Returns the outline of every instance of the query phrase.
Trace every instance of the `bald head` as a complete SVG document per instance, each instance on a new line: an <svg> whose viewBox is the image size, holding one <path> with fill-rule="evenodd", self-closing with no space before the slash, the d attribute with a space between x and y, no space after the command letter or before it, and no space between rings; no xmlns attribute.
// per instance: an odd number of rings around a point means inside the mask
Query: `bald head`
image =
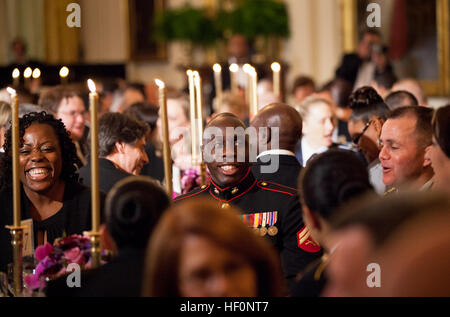
<svg viewBox="0 0 450 317"><path fill-rule="evenodd" d="M208 122L205 128L212 127L241 127L245 129L246 129L246 125L235 115L231 113L225 112L216 115Z"/></svg>
<svg viewBox="0 0 450 317"><path fill-rule="evenodd" d="M302 135L302 119L296 109L286 104L280 103L274 103L265 107L256 115L251 124L251 126L257 129L259 134L259 128L263 127L274 128L279 128L279 149L288 150L294 152L295 147ZM268 143L268 149L271 149L271 143L269 138ZM270 130L269 135L270 137Z"/></svg>

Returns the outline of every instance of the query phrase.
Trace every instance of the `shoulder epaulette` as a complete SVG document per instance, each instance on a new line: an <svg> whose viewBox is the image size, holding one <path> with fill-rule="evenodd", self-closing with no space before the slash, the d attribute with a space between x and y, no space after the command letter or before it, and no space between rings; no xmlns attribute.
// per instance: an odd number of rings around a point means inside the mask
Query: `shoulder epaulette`
<svg viewBox="0 0 450 317"><path fill-rule="evenodd" d="M297 192L296 189L291 187L272 182L261 180L257 183L257 187L270 191L277 192L288 195L293 196L295 196Z"/></svg>
<svg viewBox="0 0 450 317"><path fill-rule="evenodd" d="M198 195L209 189L210 185L210 184L208 185L204 185L199 188L195 189L192 191L186 194L177 197L172 201L176 202L180 201L184 199L193 197Z"/></svg>

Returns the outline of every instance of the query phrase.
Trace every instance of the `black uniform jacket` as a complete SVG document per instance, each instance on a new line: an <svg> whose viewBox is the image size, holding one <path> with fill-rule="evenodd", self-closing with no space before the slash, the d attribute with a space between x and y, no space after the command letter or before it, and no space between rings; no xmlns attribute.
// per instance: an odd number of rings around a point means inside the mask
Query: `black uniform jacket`
<svg viewBox="0 0 450 317"><path fill-rule="evenodd" d="M60 238L64 235L81 234L85 231L91 230L91 189L75 182L67 182L64 193L62 208L54 215L42 221L33 221L34 240L36 248L38 230L47 232L47 241L52 244L56 238ZM12 263L12 257L11 236L9 230L4 227L13 224L13 206L11 190L5 190L0 193L1 208L0 206L0 271L6 271L8 263ZM22 220L31 218L29 207L29 201L25 193L22 188L21 193L21 216ZM101 206L103 206L104 195L100 194Z"/></svg>
<svg viewBox="0 0 450 317"><path fill-rule="evenodd" d="M299 162L295 156L287 155L280 155L268 154L258 158L256 163L252 167L252 171L254 175L257 179L261 179L290 187L294 189L297 188L297 183L298 177L302 168ZM262 166L267 166L275 163L270 163L275 161L278 160L279 167L277 171L272 173L263 173Z"/></svg>
<svg viewBox="0 0 450 317"><path fill-rule="evenodd" d="M295 190L289 187L270 182L255 179L250 169L237 185L222 188L211 181L210 185L196 189L189 193L178 197L173 201L177 202L200 196L208 196L224 208L229 204L236 206L242 210L242 218L250 227L255 228L268 239L278 249L280 256L285 277L290 287L297 273L301 272L305 267L315 259L320 257L322 253L321 247L311 239L302 219L301 207ZM263 226L267 230L261 230Z"/></svg>
<svg viewBox="0 0 450 317"><path fill-rule="evenodd" d="M116 168L114 164L110 160L103 158L99 158L99 187L101 192L107 194L112 187L119 181L131 175L131 174ZM81 183L87 186L91 186L91 167L90 162L79 170L80 180Z"/></svg>
<svg viewBox="0 0 450 317"><path fill-rule="evenodd" d="M328 264L328 260L325 254L321 258L315 261L308 266L305 271L299 274L298 280L294 285L291 290L290 297L320 297L323 290L325 286L327 281L326 273L326 268Z"/></svg>

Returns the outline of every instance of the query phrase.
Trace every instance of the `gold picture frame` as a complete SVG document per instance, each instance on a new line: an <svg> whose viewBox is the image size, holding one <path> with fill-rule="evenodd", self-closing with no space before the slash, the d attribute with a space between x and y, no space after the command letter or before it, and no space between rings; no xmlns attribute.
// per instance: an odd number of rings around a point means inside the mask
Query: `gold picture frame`
<svg viewBox="0 0 450 317"><path fill-rule="evenodd" d="M152 24L156 14L166 8L166 0L128 0L127 6L128 5L130 32L129 50L130 54L130 59L134 61L167 61L167 44L152 39Z"/></svg>
<svg viewBox="0 0 450 317"><path fill-rule="evenodd" d="M434 96L450 96L450 90L450 27L449 16L450 0L434 0L436 3L436 22L437 44L437 52L438 80L420 80L421 83L427 95ZM357 21L358 11L357 13L358 0L340 0L341 20L342 47L345 54L356 50L358 38L357 39L358 29Z"/></svg>

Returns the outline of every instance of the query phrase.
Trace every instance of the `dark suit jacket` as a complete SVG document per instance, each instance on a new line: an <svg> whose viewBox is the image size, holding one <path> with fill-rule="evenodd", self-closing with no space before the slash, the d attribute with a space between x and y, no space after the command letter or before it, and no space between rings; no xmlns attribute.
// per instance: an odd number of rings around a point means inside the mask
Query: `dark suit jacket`
<svg viewBox="0 0 450 317"><path fill-rule="evenodd" d="M155 146L151 143L149 143L146 147L146 153L148 157L149 161L149 163L143 166L143 167L140 174L146 176L148 176L160 181L161 182L163 182L164 178L164 162L162 158L156 155L156 150Z"/></svg>
<svg viewBox="0 0 450 317"><path fill-rule="evenodd" d="M101 192L107 194L112 187L113 187L118 181L132 175L116 168L112 162L107 159L103 158L99 158L99 187ZM83 166L79 171L80 178L80 182L85 185L91 187L91 165L89 160L87 165Z"/></svg>
<svg viewBox="0 0 450 317"><path fill-rule="evenodd" d="M260 157L252 168L252 171L256 178L259 179L273 182L293 188L297 188L297 180L302 167L296 158L296 157L288 155L273 155L270 154ZM278 159L279 167L277 171L273 173L261 173L261 166L266 166L271 164L276 159Z"/></svg>
<svg viewBox="0 0 450 317"><path fill-rule="evenodd" d="M363 62L363 60L358 56L359 55L354 53L352 54L348 54L344 55L341 64L336 71L336 77L344 79L348 81L349 81L353 86L355 82L358 74L358 71Z"/></svg>

